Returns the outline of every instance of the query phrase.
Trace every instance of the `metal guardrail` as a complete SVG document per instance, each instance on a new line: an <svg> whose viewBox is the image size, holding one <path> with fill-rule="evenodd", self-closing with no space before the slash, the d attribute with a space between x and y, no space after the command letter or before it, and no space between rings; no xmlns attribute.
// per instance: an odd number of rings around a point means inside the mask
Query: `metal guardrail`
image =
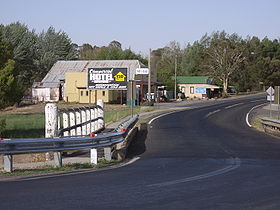
<svg viewBox="0 0 280 210"><path fill-rule="evenodd" d="M82 149L93 148L107 146L118 143L123 141L123 135L127 132L116 132L110 133L100 134L96 136L92 137L71 137L51 138L29 139L12 139L14 140L5 139L0 142L0 154L8 155L9 154L17 154L34 153L47 152L51 151L55 152L60 151L66 151Z"/></svg>
<svg viewBox="0 0 280 210"><path fill-rule="evenodd" d="M10 172L12 171L12 155L15 154L38 153L43 152L50 152L50 151L58 153L55 158L56 166L61 167L62 165L62 159L61 152L64 151L76 150L85 149L92 149L105 147L109 147L111 152L111 147L114 145L123 141L131 128L134 126L138 119L138 115L125 122L118 126L113 132L103 133L97 135L93 137L83 136L72 137L50 138L24 139L4 139L0 141L0 154L4 155L4 170ZM97 150L96 153L96 161L97 159Z"/></svg>
<svg viewBox="0 0 280 210"><path fill-rule="evenodd" d="M280 120L273 119L269 118L261 118L261 122L264 127L264 128L268 128L276 130L279 130L280 132Z"/></svg>
<svg viewBox="0 0 280 210"><path fill-rule="evenodd" d="M280 136L280 120L273 119L269 118L263 118L262 117L261 122L263 126L264 131L271 134L276 136Z"/></svg>

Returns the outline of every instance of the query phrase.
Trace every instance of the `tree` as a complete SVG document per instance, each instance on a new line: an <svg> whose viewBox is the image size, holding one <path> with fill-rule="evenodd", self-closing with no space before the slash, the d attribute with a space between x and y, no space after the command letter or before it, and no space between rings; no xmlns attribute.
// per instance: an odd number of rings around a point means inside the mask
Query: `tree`
<svg viewBox="0 0 280 210"><path fill-rule="evenodd" d="M21 97L22 92L20 91L22 90L18 85L15 70L15 62L12 58L12 51L13 51L10 43L5 41L3 41L1 33L0 34L0 109L2 109L19 101Z"/></svg>
<svg viewBox="0 0 280 210"><path fill-rule="evenodd" d="M157 67L157 77L159 81L167 85L167 89L170 90L174 90L174 86L175 64L175 58L177 62L177 75L182 75L181 61L182 59L182 50L179 43L175 41L172 41L165 47L161 50L161 60L158 62Z"/></svg>
<svg viewBox="0 0 280 210"><path fill-rule="evenodd" d="M95 46L93 47L89 44L83 44L82 48L80 52L80 59L83 60L138 60L142 62L143 64L147 64L147 60L145 59L140 55L135 53L129 49L122 50L121 47L121 43L120 43L116 41L112 41L108 46L99 47Z"/></svg>
<svg viewBox="0 0 280 210"><path fill-rule="evenodd" d="M195 76L202 75L203 75L203 68L202 64L205 58L205 54L204 52L205 48L209 47L210 41L210 37L205 34L199 41L195 41L192 45L190 44L187 45L183 52L182 63L181 63L183 75Z"/></svg>
<svg viewBox="0 0 280 210"><path fill-rule="evenodd" d="M37 51L36 56L39 63L39 70L41 78L46 74L57 60L70 60L77 59L77 55L75 47L72 43L71 40L66 33L61 31L57 32L55 30L52 26L45 32L43 31L39 36L37 43Z"/></svg>
<svg viewBox="0 0 280 210"><path fill-rule="evenodd" d="M207 56L206 63L206 68L207 68L206 72L211 76L218 79L222 82L223 86L223 95L227 96L227 91L231 75L237 71L245 59L244 55L243 57L244 50L241 43L237 40L236 36L231 35L230 37L222 32L220 34L219 32L214 34L209 47L205 51Z"/></svg>
<svg viewBox="0 0 280 210"><path fill-rule="evenodd" d="M115 40L113 40L113 41L109 43L109 47L116 47L117 48L122 49L122 47L121 43Z"/></svg>
<svg viewBox="0 0 280 210"><path fill-rule="evenodd" d="M33 80L37 75L37 68L35 58L36 48L37 36L34 30L30 31L26 25L17 22L1 27L2 35L3 40L11 44L13 48L13 60L15 60L17 64L16 66L16 70L18 73L18 78L22 84L26 86L30 86Z"/></svg>

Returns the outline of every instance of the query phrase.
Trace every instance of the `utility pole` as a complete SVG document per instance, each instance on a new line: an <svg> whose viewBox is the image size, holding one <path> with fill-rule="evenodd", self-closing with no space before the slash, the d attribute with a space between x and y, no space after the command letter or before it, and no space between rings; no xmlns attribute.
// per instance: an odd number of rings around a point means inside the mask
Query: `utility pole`
<svg viewBox="0 0 280 210"><path fill-rule="evenodd" d="M177 84L177 55L175 55L175 73L174 77L175 75L174 82L175 80L174 91L174 98L176 101L177 95L176 97L177 92L176 94Z"/></svg>
<svg viewBox="0 0 280 210"><path fill-rule="evenodd" d="M148 77L148 100L150 106L151 98L151 49L149 49L148 65L149 72Z"/></svg>

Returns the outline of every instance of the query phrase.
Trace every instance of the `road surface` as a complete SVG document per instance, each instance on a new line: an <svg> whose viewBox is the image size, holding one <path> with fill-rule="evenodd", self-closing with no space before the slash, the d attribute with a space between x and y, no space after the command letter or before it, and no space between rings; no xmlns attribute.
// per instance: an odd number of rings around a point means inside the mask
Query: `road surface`
<svg viewBox="0 0 280 210"><path fill-rule="evenodd" d="M265 134L248 127L245 120L246 114L252 107L265 102L259 95L237 99L187 105L190 109L163 116L152 121L147 125L143 125L135 142L130 146L129 157L138 157L134 162L126 166L110 170L84 172L80 173L14 181L0 182L1 191L0 196L0 209L152 209L280 209L280 139Z"/></svg>

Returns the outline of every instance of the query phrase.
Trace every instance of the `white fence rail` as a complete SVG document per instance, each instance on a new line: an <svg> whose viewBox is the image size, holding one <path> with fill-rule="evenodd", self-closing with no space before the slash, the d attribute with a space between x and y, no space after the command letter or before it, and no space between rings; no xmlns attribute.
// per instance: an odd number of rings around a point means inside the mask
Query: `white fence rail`
<svg viewBox="0 0 280 210"><path fill-rule="evenodd" d="M104 122L104 104L102 100L98 100L97 105L95 106L83 107L79 108L65 109L58 110L57 104L52 103L48 103L45 108L45 138L58 137L81 136L89 135L100 131L104 128L105 123Z"/></svg>

